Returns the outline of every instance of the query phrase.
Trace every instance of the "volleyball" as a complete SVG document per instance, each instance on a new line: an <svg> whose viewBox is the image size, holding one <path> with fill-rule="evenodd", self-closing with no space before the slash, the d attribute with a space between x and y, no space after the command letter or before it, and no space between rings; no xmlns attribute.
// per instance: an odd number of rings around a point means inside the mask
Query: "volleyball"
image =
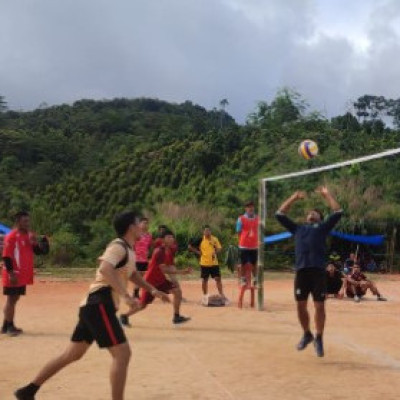
<svg viewBox="0 0 400 400"><path fill-rule="evenodd" d="M305 140L301 142L301 143L298 150L299 153L303 158L308 160L314 158L318 153L318 146L315 141L309 140Z"/></svg>

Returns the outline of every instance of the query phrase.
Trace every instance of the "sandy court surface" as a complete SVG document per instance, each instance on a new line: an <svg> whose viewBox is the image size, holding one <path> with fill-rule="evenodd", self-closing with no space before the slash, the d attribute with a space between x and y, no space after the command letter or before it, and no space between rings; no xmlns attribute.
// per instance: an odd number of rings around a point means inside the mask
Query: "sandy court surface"
<svg viewBox="0 0 400 400"><path fill-rule="evenodd" d="M327 306L328 315L324 358L316 358L312 345L303 352L296 352L295 346L301 335L297 322L292 294L292 281L288 279L266 281L266 310L261 313L246 307L240 311L235 304L224 308L207 308L200 305L200 281L190 281L182 284L187 302L183 304L182 313L194 319L183 326L172 326L172 307L158 301L132 319L133 328L125 330L134 351L129 373L125 399L145 400L174 399L191 400L324 399L397 399L400 388L400 347L398 343L400 328L400 281L389 278L379 281L380 290L391 300L386 303L377 301L370 294L360 305L348 300L329 300ZM25 334L15 338L0 335L1 372L0 377L0 400L12 399L13 389L29 381L41 366L65 347L77 319L77 307L88 286L88 281L62 282L39 280L28 292L28 296L20 301L16 324L24 328ZM46 400L110 400L108 376L110 357L107 351L100 351L94 344L84 359L68 367L43 386L36 398ZM236 281L225 281L226 294L234 300L237 296Z"/></svg>

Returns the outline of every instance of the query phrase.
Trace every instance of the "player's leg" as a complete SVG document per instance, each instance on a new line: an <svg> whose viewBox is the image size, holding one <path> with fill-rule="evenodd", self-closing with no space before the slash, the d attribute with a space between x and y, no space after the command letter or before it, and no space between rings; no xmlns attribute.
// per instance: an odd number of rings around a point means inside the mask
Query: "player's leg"
<svg viewBox="0 0 400 400"><path fill-rule="evenodd" d="M208 280L210 275L209 272L209 267L207 267L201 266L201 272L202 286L202 290L203 296L206 296L208 293Z"/></svg>
<svg viewBox="0 0 400 400"><path fill-rule="evenodd" d="M25 288L4 288L4 293L6 293L6 302L3 309L4 315L4 319L2 328L1 333L7 333L12 336L15 336L22 333L22 329L15 328L14 321L17 302L18 302L20 298L20 290L24 292Z"/></svg>
<svg viewBox="0 0 400 400"><path fill-rule="evenodd" d="M317 355L320 357L324 356L323 337L324 330L326 318L325 305L326 294L327 288L326 275L325 270L315 268L312 272L312 294L314 302L315 313L314 320L315 318L316 335L314 345Z"/></svg>
<svg viewBox="0 0 400 400"><path fill-rule="evenodd" d="M297 346L297 350L302 350L306 348L308 344L312 342L314 339L310 329L310 319L307 307L307 302L310 292L310 283L308 279L308 271L304 269L296 272L296 275L294 283L294 293L297 307L297 311L298 319L303 330L303 335L300 341Z"/></svg>
<svg viewBox="0 0 400 400"><path fill-rule="evenodd" d="M124 392L126 383L127 371L131 356L131 350L129 344L126 342L108 348L109 351L113 359L110 372L110 377L112 393L112 400L123 400L124 396Z"/></svg>
<svg viewBox="0 0 400 400"><path fill-rule="evenodd" d="M375 283L371 281L366 281L365 290L369 288L374 295L377 296L377 300L380 301L384 301L388 300L386 298L382 296L377 287Z"/></svg>
<svg viewBox="0 0 400 400"><path fill-rule="evenodd" d="M167 293L171 293L173 296L173 309L174 313L173 322L174 324L178 324L186 322L190 320L190 317L186 317L181 315L180 312L180 308L182 301L182 291L180 287L172 284L173 283L167 282L161 290Z"/></svg>
<svg viewBox="0 0 400 400"><path fill-rule="evenodd" d="M71 363L80 359L86 352L90 346L90 344L84 341L80 342L71 342L65 350L59 355L47 363L40 371L31 383L19 389L15 392L15 397L19 400L28 400L33 399L38 390L40 389L41 385L62 369Z"/></svg>

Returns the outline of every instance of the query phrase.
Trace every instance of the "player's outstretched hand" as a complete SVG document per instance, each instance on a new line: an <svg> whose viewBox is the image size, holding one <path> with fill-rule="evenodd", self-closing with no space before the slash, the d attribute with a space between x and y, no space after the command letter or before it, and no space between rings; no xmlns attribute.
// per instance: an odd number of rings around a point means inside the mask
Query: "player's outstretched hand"
<svg viewBox="0 0 400 400"><path fill-rule="evenodd" d="M325 196L329 194L330 194L329 189L328 190L327 186L321 186L319 187L315 190L316 192L322 194L320 195Z"/></svg>
<svg viewBox="0 0 400 400"><path fill-rule="evenodd" d="M297 200L301 200L306 198L307 196L306 192L304 191L296 191L294 194L294 195Z"/></svg>

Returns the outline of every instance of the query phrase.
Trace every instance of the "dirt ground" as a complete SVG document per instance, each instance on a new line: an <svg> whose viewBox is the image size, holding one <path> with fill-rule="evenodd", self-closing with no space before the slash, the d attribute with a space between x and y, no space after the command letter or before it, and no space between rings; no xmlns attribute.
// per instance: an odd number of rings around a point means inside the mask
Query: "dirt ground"
<svg viewBox="0 0 400 400"><path fill-rule="evenodd" d="M126 390L126 399L144 400L161 399L204 400L311 399L398 399L400 388L400 348L398 339L400 330L400 281L394 277L386 277L377 283L389 302L377 302L371 294L359 304L346 300L330 299L327 303L327 328L325 336L325 358L316 358L312 345L303 352L297 352L294 348L301 335L295 312L291 279L267 280L265 284L265 311L259 312L248 307L238 310L234 300L229 307L207 308L200 305L200 281L182 282L186 302L182 306L182 314L192 316L192 321L182 326L172 326L172 306L158 301L132 319L133 327L125 331L134 350ZM65 347L77 319L77 307L88 286L88 281L55 281L46 278L38 280L19 303L16 324L24 329L25 333L19 337L0 336L0 400L13 399L12 392L15 388L30 381L40 367ZM43 386L36 398L43 400L110 400L108 376L110 357L107 351L100 351L94 344L85 357L61 372ZM236 281L225 281L226 294L233 300L237 298ZM216 292L211 281L211 291Z"/></svg>

